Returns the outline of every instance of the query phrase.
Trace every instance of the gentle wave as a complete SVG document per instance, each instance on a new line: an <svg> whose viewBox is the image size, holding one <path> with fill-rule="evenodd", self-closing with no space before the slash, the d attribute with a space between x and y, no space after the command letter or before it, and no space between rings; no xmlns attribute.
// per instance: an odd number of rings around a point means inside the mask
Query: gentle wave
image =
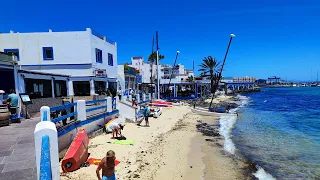
<svg viewBox="0 0 320 180"><path fill-rule="evenodd" d="M222 115L219 122L220 124L220 130L219 128L220 133L225 139L224 145L224 149L228 152L234 155L236 150L236 148L231 138L232 136L232 130L237 120L237 116L223 115ZM259 166L257 166L257 172L253 173L254 176L260 180L275 180L275 178L271 175L267 173L264 169ZM237 95L241 105L238 107L242 107L249 103L249 98L245 96L239 95ZM238 108L234 108L236 109L231 109L230 112L235 113L240 109Z"/></svg>
<svg viewBox="0 0 320 180"><path fill-rule="evenodd" d="M257 167L258 170L254 173L253 174L254 176L260 180L276 180L273 176L267 173L262 167L258 166Z"/></svg>

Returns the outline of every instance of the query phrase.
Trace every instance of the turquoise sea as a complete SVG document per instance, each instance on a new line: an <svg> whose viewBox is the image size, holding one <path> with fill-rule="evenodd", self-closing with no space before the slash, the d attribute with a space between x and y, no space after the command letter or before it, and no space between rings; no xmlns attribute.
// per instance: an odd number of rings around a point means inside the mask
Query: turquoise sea
<svg viewBox="0 0 320 180"><path fill-rule="evenodd" d="M272 179L272 177L278 179L320 179L320 87L299 87L295 88L274 88L262 89L262 92L247 94L245 95L248 99L246 104L238 110L239 115L233 126L230 137L234 150L242 154L245 158L263 168L263 170L272 176L256 173L255 175L261 179Z"/></svg>

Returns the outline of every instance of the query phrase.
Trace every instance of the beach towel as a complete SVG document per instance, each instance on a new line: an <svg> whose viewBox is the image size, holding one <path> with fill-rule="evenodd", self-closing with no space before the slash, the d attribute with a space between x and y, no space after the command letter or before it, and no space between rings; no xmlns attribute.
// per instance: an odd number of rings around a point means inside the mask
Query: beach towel
<svg viewBox="0 0 320 180"><path fill-rule="evenodd" d="M135 143L135 141L133 140L115 140L117 141L113 141L112 144L129 145L134 145Z"/></svg>
<svg viewBox="0 0 320 180"><path fill-rule="evenodd" d="M87 161L87 163L96 165L100 165L99 164L101 161L101 159L91 158L90 157ZM117 166L120 162L121 161L115 160L115 165Z"/></svg>

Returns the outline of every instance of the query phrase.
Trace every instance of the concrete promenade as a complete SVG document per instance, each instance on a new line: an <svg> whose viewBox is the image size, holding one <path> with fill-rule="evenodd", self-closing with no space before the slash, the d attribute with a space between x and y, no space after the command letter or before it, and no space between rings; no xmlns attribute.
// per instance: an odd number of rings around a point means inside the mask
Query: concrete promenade
<svg viewBox="0 0 320 180"><path fill-rule="evenodd" d="M35 156L34 135L34 131L36 124L41 120L38 118L33 119L24 120L20 123L14 123L9 126L3 127L0 128L0 180L13 180L17 179L30 180L37 180L36 171L36 160Z"/></svg>

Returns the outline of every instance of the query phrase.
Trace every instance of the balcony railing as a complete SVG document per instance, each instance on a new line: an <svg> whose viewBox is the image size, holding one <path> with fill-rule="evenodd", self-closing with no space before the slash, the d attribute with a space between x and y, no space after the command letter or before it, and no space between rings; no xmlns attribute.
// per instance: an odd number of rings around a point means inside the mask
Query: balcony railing
<svg viewBox="0 0 320 180"><path fill-rule="evenodd" d="M91 30L92 34L93 35L103 40L104 40L109 43L113 45L115 45L115 41L114 41L110 39L105 36L104 36L101 34L93 30Z"/></svg>

